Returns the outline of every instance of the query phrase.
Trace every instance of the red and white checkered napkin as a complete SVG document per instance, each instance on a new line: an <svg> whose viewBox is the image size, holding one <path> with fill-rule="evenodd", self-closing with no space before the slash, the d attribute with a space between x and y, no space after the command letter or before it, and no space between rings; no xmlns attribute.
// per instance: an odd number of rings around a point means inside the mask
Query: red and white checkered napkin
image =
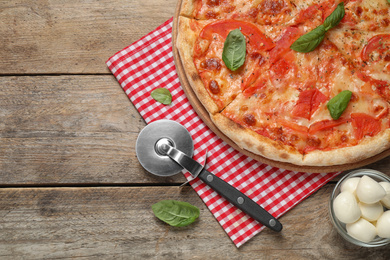
<svg viewBox="0 0 390 260"><path fill-rule="evenodd" d="M202 163L202 157L208 149L208 155L206 168L213 173L244 193L249 197L262 206L274 216L278 218L304 199L316 191L339 173L329 173L325 174L294 172L269 166L254 160L242 154L231 147L214 134L202 121L193 109L181 87L175 68L173 57L171 40L172 32L172 18L136 42L117 53L107 61L107 65L119 82L127 95L147 123L161 119L169 119L180 123L188 129L194 141L194 159ZM200 180L196 180L190 183L237 247L241 246L253 236L261 231L264 227L231 204L212 190ZM173 103L168 106L162 105L151 98L150 92L156 88L166 87L173 95ZM189 173L185 173L186 178L190 177Z"/></svg>

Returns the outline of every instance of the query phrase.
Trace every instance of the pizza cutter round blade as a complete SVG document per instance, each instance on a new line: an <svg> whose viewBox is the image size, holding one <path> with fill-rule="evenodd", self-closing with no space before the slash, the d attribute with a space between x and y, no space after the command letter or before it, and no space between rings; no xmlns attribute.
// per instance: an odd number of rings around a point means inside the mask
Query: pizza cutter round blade
<svg viewBox="0 0 390 260"><path fill-rule="evenodd" d="M167 156L160 153L157 148L156 145L160 140L181 151L190 157L192 157L194 147L192 137L186 128L177 122L170 120L158 120L147 125L140 133L136 142L136 154L141 165L149 172L158 176L171 176L181 172L183 168Z"/></svg>
<svg viewBox="0 0 390 260"><path fill-rule="evenodd" d="M278 232L282 230L282 224L268 212L258 204L241 192L220 178L204 169L204 166L200 164L192 158L193 148L193 142L190 134L181 124L168 120L161 120L150 124L143 129L140 133L136 143L136 150L137 156L141 164L145 169L153 174L160 176L171 176L185 169L195 178L198 177L220 195L224 197L231 203L256 220L273 230Z"/></svg>

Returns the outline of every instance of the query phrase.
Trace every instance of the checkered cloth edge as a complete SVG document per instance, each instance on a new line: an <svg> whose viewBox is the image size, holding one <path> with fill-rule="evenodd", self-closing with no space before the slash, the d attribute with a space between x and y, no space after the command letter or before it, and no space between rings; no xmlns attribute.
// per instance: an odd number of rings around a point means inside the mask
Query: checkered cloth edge
<svg viewBox="0 0 390 260"><path fill-rule="evenodd" d="M238 189L263 207L273 215L278 218L340 173L310 173L296 172L272 167L254 160L232 148L217 136L206 126L193 109L181 87L175 68L172 50L172 18L154 30L129 46L118 52L107 60L106 64L117 79L126 94L147 123L162 119L174 120L188 129L194 141L194 159L201 162L207 150L207 169L233 186ZM200 180L196 179L190 184L204 202L237 247L242 245L255 235L261 231L264 227L231 204L211 189ZM167 106L156 102L150 95L151 91L161 87L167 88L173 96L173 103ZM189 173L184 173L187 179L191 178Z"/></svg>

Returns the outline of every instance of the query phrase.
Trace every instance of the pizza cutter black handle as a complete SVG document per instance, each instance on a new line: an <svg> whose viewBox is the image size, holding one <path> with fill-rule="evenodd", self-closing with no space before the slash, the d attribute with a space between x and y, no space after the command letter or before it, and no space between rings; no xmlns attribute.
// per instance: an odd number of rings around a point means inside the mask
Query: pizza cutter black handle
<svg viewBox="0 0 390 260"><path fill-rule="evenodd" d="M231 203L253 218L274 231L282 231L282 224L263 208L241 192L229 184L213 174L204 169L199 163L179 150L173 147L163 139L160 139L156 144L156 151L160 154L169 156L174 161L192 174L193 177L198 177L211 187L212 189L225 198Z"/></svg>
<svg viewBox="0 0 390 260"><path fill-rule="evenodd" d="M267 227L277 232L281 231L283 227L281 223L262 207L238 190L232 186L215 175L211 173L206 170L204 170L197 176L214 190L219 194L225 198L231 203L253 218Z"/></svg>

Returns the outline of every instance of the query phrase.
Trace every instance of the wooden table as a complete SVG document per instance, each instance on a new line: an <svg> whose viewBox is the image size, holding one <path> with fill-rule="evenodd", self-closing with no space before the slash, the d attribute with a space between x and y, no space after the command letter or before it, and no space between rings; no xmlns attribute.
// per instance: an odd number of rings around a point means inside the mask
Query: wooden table
<svg viewBox="0 0 390 260"><path fill-rule="evenodd" d="M106 258L119 259L276 259L361 258L380 259L390 255L390 247L375 249L361 248L345 242L332 227L328 215L328 199L336 181L332 181L280 218L285 228L281 234L265 230L238 249L234 245L191 187L179 188L185 177L159 178L147 173L138 163L135 153L135 141L141 129L146 125L104 63L111 55L132 43L173 16L177 0L104 0L100 1L80 0L40 0L32 1L0 0L0 6L0 239L0 259ZM175 199L187 201L200 208L200 218L196 223L184 228L169 227L153 216L150 205L162 199ZM367 167L390 173L390 162L387 158Z"/></svg>

